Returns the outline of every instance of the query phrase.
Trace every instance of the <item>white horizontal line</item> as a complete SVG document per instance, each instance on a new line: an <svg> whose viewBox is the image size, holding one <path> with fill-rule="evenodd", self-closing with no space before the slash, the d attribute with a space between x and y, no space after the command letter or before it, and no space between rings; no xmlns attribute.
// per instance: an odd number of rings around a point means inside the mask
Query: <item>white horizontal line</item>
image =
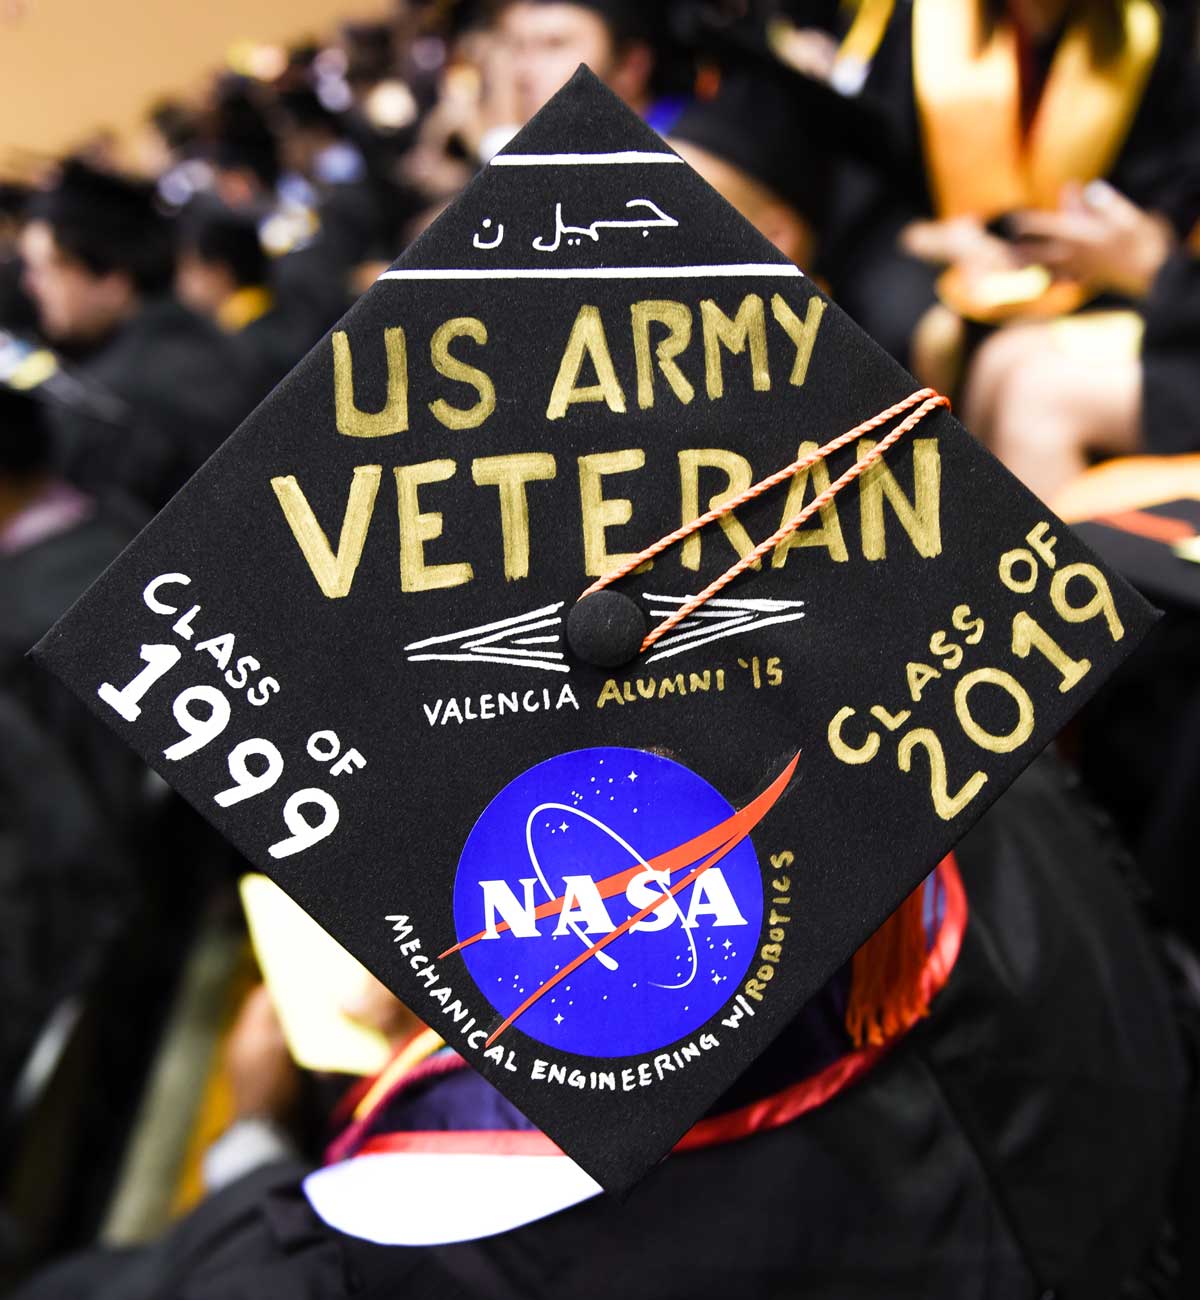
<svg viewBox="0 0 1200 1300"><path fill-rule="evenodd" d="M615 165L651 163L681 164L684 160L675 154L658 151L619 151L614 152L533 154L499 154L490 159L490 165L497 166L593 165Z"/></svg>
<svg viewBox="0 0 1200 1300"><path fill-rule="evenodd" d="M802 273L794 264L774 263L759 263L671 266L567 268L470 268L398 269L381 273L379 280L434 280L535 279L614 279L691 278L749 276L802 277Z"/></svg>

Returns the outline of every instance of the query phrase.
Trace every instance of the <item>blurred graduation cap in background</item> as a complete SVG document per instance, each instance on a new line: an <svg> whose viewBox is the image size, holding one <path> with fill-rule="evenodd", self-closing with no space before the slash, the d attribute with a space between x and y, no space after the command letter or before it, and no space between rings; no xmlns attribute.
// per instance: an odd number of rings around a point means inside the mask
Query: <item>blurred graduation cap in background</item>
<svg viewBox="0 0 1200 1300"><path fill-rule="evenodd" d="M1105 462L1089 471L1065 490L1055 505L1091 547L1153 602L1200 613L1200 456L1184 455L1169 457L1127 457Z"/></svg>
<svg viewBox="0 0 1200 1300"><path fill-rule="evenodd" d="M755 180L819 229L826 218L835 168L848 158L886 174L903 167L903 148L885 107L867 97L843 95L826 81L798 70L781 58L772 44L766 23L751 19L723 22L703 9L694 13L686 34L701 64L717 76L699 79L699 92L670 131L671 138L702 149Z"/></svg>

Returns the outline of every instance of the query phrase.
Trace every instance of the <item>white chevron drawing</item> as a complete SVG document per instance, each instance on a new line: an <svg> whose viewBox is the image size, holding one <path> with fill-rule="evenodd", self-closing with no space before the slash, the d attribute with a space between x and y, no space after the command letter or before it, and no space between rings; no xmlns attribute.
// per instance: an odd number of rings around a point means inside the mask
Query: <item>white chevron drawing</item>
<svg viewBox="0 0 1200 1300"><path fill-rule="evenodd" d="M562 619L560 612L565 602L561 601L527 613L474 627L423 639L402 647L409 662L431 661L477 663L494 663L559 672L568 672L565 656L560 648Z"/></svg>
<svg viewBox="0 0 1200 1300"><path fill-rule="evenodd" d="M656 652L648 656L645 662L649 663L684 653L717 640L759 630L772 625L791 622L804 618L803 602L764 598L739 599L714 597L688 616L686 620L656 643ZM660 620L668 617L691 598L643 593L643 598L649 605L651 618Z"/></svg>

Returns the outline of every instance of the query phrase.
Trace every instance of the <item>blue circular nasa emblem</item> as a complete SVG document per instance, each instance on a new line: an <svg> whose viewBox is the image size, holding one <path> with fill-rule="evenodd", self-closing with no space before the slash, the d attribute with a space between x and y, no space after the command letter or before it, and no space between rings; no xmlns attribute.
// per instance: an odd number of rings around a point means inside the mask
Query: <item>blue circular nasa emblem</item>
<svg viewBox="0 0 1200 1300"><path fill-rule="evenodd" d="M585 1056L614 1057L649 1052L687 1036L711 1018L733 995L755 951L763 917L760 866L748 835L736 829L734 807L705 780L673 760L630 748L592 748L552 757L516 778L492 800L472 829L460 857L453 894L459 950L471 975L494 1008L528 1035L548 1046Z"/></svg>

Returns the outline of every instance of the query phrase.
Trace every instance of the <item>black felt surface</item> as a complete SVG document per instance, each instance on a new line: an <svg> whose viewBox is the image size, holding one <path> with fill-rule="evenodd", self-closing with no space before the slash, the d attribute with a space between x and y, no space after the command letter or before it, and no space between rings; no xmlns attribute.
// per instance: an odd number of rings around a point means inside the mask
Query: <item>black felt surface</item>
<svg viewBox="0 0 1200 1300"><path fill-rule="evenodd" d="M322 342L38 647L38 655L234 842L608 1188L623 1189L657 1160L945 853L1139 641L1152 616L1140 597L1110 574L1121 638L1101 612L1081 622L1062 617L1050 597L1054 574L1095 557L941 410L886 455L899 494L925 497L924 525L907 531L891 499L852 485L838 499L822 545L801 547L739 579L723 598L788 605L726 607L755 625L664 659L649 655L621 671L588 667L562 648L561 618L590 580L585 563L580 457L625 452L627 469L599 480L604 498L628 500L604 534L609 552L634 552L681 523L687 464L744 456L756 480L792 461L802 441L825 442L911 392L917 385L831 304L820 319L803 384L792 384L797 351L777 317L813 320L811 282L779 273L781 256L682 164L511 166L493 163L396 266L403 271L609 268L602 278L385 278L345 318L357 406L376 413L386 402L385 329L404 327L408 369L408 429L373 438L336 430L333 343ZM459 856L478 816L508 783L551 756L600 745L669 754L741 809L800 755L793 781L751 836L764 876L763 946L783 925L764 995L735 1029L707 1023L717 1046L647 1086L596 1092L531 1078L534 1061L638 1072L653 1053L616 1061L568 1056L509 1028L503 1062L489 1061L461 1035L395 940L392 917L404 916L431 957L456 944L452 893ZM505 151L517 154L667 149L662 142L583 71ZM271 484L292 475L335 550L356 467L380 467L360 562L344 596L322 595ZM626 409L575 401L559 419L546 416L567 341L583 306L598 311ZM955 686L984 667L1008 674L1028 696L1033 726L1005 753L972 742L955 712ZM693 393L686 405L653 363L653 406L641 406L631 327L634 303L681 303L691 317L692 339L675 360ZM651 617L706 584L737 557L717 525L703 531L698 569L678 547L618 586ZM547 609L567 673L481 658L456 633ZM404 590L396 470L443 461L418 488L426 565L471 565L471 580L434 590ZM477 428L444 428L430 403L471 408L478 389L436 373L430 339L442 323L462 316L484 323L487 342L455 337L449 354L487 372L496 408ZM749 294L761 297L770 387L752 383L752 353L720 349L722 396L706 372L701 301L734 318ZM479 459L537 453L540 476L527 481L528 574L516 549L505 559L500 492ZM337 799L337 830L305 851L274 859L286 797L315 786ZM172 704L190 686L218 687L231 706L228 727L192 755L163 757L183 737ZM234 743L259 736L278 747L284 774L268 792L221 807ZM135 679L142 644L177 646L181 660L144 693L136 720L124 721L96 692ZM1042 523L1057 545L1024 595L1000 581L1000 560ZM1070 659L1090 664L1070 688L1045 653L1014 654L1014 618L1024 610ZM1018 724L1013 696L978 679L968 695L974 726L1004 736ZM502 1020L457 954L435 962L440 980L490 1030ZM644 198L678 225L603 227L547 254L559 224L579 228L623 218ZM366 759L337 776L307 753L309 737L329 729ZM789 489L782 485L738 513L755 541L779 526ZM830 722L847 706L846 744L879 746L868 762L845 763L830 750ZM980 774L974 796L940 816L931 795L931 753L949 798ZM164 573L191 579L155 590L178 615L154 613L142 591ZM699 470L699 510L727 484L724 470ZM198 643L228 632L237 640L226 669ZM787 923L770 922L772 887L786 867ZM686 274L679 267L766 263L767 271ZM1095 587L1079 575L1067 584L1068 603L1085 607ZM508 691L538 708L496 715L498 695ZM191 639L171 629L196 604ZM833 457L833 478L855 460L851 447ZM743 999L757 956L731 991ZM577 385L598 382L586 360ZM896 757L907 736L911 771ZM654 348L668 330L650 325Z"/></svg>

